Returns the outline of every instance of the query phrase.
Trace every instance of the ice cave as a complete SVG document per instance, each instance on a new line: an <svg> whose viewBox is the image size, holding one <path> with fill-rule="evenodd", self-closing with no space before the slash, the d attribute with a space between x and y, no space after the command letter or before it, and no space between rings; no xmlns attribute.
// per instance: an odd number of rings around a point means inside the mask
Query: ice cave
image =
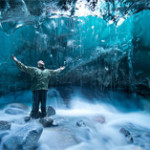
<svg viewBox="0 0 150 150"><path fill-rule="evenodd" d="M0 0L0 104L0 150L150 150L150 0Z"/></svg>

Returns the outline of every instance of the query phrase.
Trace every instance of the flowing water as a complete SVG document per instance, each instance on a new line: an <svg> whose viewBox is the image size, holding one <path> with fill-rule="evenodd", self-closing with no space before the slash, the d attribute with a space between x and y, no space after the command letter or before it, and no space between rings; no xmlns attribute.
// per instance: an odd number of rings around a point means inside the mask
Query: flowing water
<svg viewBox="0 0 150 150"><path fill-rule="evenodd" d="M65 108L65 103L62 98L60 93L56 89L52 89L47 93L51 95L51 97L48 97L47 105L50 105L56 108L56 115L52 117L56 126L48 128L44 128L43 132L40 138L38 150L150 150L150 114L146 110L142 109L142 102L140 103L140 107L135 105L133 98L137 101L138 99L142 99L142 97L138 98L138 96L127 96L123 93L111 92L101 95L92 98L92 93L89 97L89 93L93 92L90 90L85 90L84 95L80 90L75 89L73 93L70 98L69 108ZM11 132L16 129L20 127L24 126L24 122L22 118L28 114L18 115L9 115L4 112L5 109L1 109L0 114L2 120L7 120L12 122ZM130 135L126 137L120 131L121 127L129 131ZM39 124L37 120L32 120L31 123L35 124ZM26 91L25 93L29 95L30 98L30 92ZM131 138L134 140L131 143ZM23 103L29 103L28 101ZM122 101L124 98L124 102Z"/></svg>

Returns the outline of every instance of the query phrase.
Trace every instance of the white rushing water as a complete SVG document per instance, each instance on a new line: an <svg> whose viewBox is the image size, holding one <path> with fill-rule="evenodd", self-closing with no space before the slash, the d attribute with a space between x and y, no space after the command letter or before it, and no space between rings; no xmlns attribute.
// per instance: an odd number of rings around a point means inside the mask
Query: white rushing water
<svg viewBox="0 0 150 150"><path fill-rule="evenodd" d="M103 103L98 100L94 102L90 102L86 99L80 95L74 95L70 105L70 109L57 109L57 115L59 119L55 121L59 124L63 123L62 124L63 128L64 128L69 132L63 133L59 132L55 129L47 130L44 132L41 138L41 142L45 144L44 150L47 146L47 150L52 149L80 150L135 150L148 149L147 147L141 148L142 143L142 139L138 144L135 144L137 139L133 143L128 144L127 140L124 135L121 134L119 130L122 127L129 129L130 133L134 135L135 137L146 133L150 131L150 116L147 112L143 111L139 111L139 110L131 112L122 112L110 104ZM78 128L76 124L78 122L81 124ZM69 143L65 140L71 140L71 143ZM147 137L147 140L150 141L150 137ZM72 143L73 147L68 145ZM40 150L44 149L42 147ZM146 144L146 142L142 144ZM63 132L65 131L60 130Z"/></svg>
<svg viewBox="0 0 150 150"><path fill-rule="evenodd" d="M126 111L122 111L116 107L110 104L102 102L98 99L92 102L87 99L78 93L72 96L70 104L70 108L66 108L59 106L58 108L57 100L60 104L63 101L58 91L55 91L56 96L50 100L56 101L51 103L48 98L48 104L52 103L53 107L57 106L56 109L56 115L52 117L56 126L48 128L44 128L43 132L40 138L38 150L149 150L150 136L150 114L144 110ZM24 126L23 117L30 113L29 112L25 114L21 115L14 115L6 114L4 109L0 111L1 120L11 121L12 123L11 131L23 126ZM130 140L130 136L126 138L120 131L121 128L124 128L128 130L133 138L133 144ZM35 124L39 124L37 120L31 120L30 122ZM53 88L51 92L55 90Z"/></svg>

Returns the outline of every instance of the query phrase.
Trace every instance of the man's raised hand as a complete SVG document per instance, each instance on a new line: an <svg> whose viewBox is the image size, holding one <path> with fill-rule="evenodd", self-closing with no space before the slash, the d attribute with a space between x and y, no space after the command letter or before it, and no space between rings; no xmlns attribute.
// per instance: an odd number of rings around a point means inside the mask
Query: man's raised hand
<svg viewBox="0 0 150 150"><path fill-rule="evenodd" d="M59 68L62 70L66 69L65 68L65 66Z"/></svg>
<svg viewBox="0 0 150 150"><path fill-rule="evenodd" d="M16 63L18 61L16 57L12 54L12 58Z"/></svg>

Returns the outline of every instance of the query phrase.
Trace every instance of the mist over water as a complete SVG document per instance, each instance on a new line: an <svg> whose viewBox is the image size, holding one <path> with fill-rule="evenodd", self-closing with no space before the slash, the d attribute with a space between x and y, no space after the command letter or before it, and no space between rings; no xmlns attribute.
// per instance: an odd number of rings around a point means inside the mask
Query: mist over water
<svg viewBox="0 0 150 150"><path fill-rule="evenodd" d="M52 89L48 91L48 96L47 105L53 106L56 110L56 115L51 117L53 119L56 126L48 128L44 128L43 132L40 138L38 150L97 150L101 149L106 150L138 150L142 149L145 150L149 150L150 132L150 113L142 108L142 97L138 96L126 96L126 94L111 91L105 95L104 93L97 93L96 98L94 92L88 89L84 89L78 88L74 88L74 92L72 93L70 97L68 106L66 106L65 102L61 96L61 93L56 89ZM15 115L5 114L5 108L0 110L0 115L2 120L6 120L12 122L11 132L13 132L19 128L24 126L23 117L29 115L30 110L26 113L21 115ZM120 131L121 128L128 130L133 138L133 143L130 143L129 137L125 137ZM135 106L131 99L135 98L136 100L140 98L140 106ZM33 120L29 123L39 126L39 121ZM28 104L31 110L31 101ZM122 99L126 100L123 104ZM31 92L25 91L26 94ZM28 94L30 99L31 94Z"/></svg>
<svg viewBox="0 0 150 150"><path fill-rule="evenodd" d="M73 128L71 132L75 133L80 135L76 136L81 140L79 144L78 144L65 149L68 150L100 150L98 149L109 150L111 149L116 150L135 150L140 149L140 142L136 145L132 144L127 144L127 143L123 135L119 131L121 127L126 127L130 129L133 134L137 134L134 130L138 129L140 134L140 130L145 132L142 133L150 132L150 123L149 125L150 118L150 114L145 111L138 108L133 107L133 111L129 111L127 107L122 111L116 107L118 107L119 106L114 106L111 104L100 101L100 96L99 99L95 99L95 102L91 102L77 92L76 94L72 96L72 98L70 102L70 108L68 109L64 109L58 108L57 111L57 115L65 120L67 120L67 126L69 126ZM79 132L76 128L76 122L77 122L80 121L83 123L81 128L84 130L87 130L87 136L84 131L83 134L79 129ZM53 136L51 134L45 133L45 138L44 137L44 133L40 140ZM102 117L106 118L105 119L105 123L101 123L97 120L101 118ZM112 101L119 101L119 99L112 99ZM48 141L48 143L44 143L51 147L51 145ZM55 133L51 131L53 135L55 137ZM150 140L150 137L147 137L148 141ZM56 141L56 145L60 145L57 143ZM148 150L148 148L144 148L146 149ZM123 111L126 110L126 112ZM58 149L60 148L55 148Z"/></svg>

